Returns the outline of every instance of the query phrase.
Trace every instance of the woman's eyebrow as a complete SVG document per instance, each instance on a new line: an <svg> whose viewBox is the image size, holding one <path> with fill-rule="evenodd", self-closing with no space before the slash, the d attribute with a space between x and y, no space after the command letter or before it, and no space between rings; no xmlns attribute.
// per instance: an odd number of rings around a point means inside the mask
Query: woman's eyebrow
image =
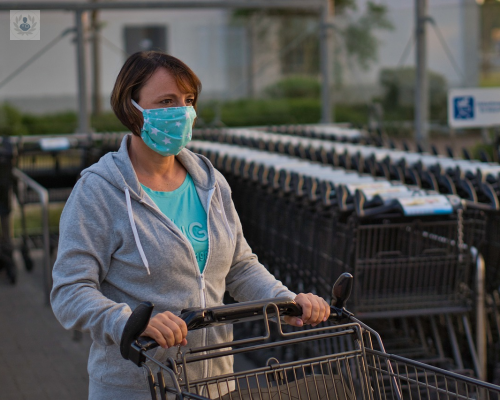
<svg viewBox="0 0 500 400"><path fill-rule="evenodd" d="M173 93L168 93L160 95L154 100L158 100L167 97L172 97L176 98L178 97L177 94ZM194 93L186 93L183 95L190 96L194 96Z"/></svg>
<svg viewBox="0 0 500 400"><path fill-rule="evenodd" d="M177 97L177 95L173 93L165 93L167 94L163 94L156 97L157 100L165 97Z"/></svg>

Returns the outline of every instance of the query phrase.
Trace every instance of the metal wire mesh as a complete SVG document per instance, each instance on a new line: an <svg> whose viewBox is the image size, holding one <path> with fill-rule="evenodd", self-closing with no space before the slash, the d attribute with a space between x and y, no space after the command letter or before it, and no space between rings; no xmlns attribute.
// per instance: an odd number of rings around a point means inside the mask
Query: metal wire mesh
<svg viewBox="0 0 500 400"><path fill-rule="evenodd" d="M395 378L403 399L421 399L438 400L442 399L451 400L467 399L496 400L500 399L500 392L497 386L477 381L414 361L373 350L367 348L366 355L368 374L377 399L396 399L393 386L387 385L391 378ZM388 367L389 360L392 372Z"/></svg>
<svg viewBox="0 0 500 400"><path fill-rule="evenodd" d="M177 389L166 386L169 393L181 392L189 396L223 400L269 400L274 399L293 400L409 399L469 399L500 400L500 387L399 356L387 354L377 333L354 318L352 323L308 330L278 338L274 335L265 343L259 342L245 343L243 348L238 346L230 350L200 348L185 354L172 367L160 366L161 381L177 376ZM247 355L269 349L281 349L265 362L261 362L259 366L239 372L204 378L189 379L188 369L191 362L198 362L243 352Z"/></svg>
<svg viewBox="0 0 500 400"><path fill-rule="evenodd" d="M362 355L359 351L355 354L348 354L329 357L324 360L312 362L305 362L299 365L281 366L270 371L256 371L238 374L228 377L214 379L194 385L197 394L207 394L212 399L217 398L225 400L263 399L308 399L315 400L368 398L368 383L365 378L365 367Z"/></svg>

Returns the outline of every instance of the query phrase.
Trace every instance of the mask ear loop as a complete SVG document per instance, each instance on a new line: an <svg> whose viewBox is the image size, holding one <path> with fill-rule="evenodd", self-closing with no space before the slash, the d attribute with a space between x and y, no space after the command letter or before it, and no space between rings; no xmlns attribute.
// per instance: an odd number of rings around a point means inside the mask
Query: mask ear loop
<svg viewBox="0 0 500 400"><path fill-rule="evenodd" d="M140 111L142 112L145 110L140 106L132 99L131 100L132 104Z"/></svg>

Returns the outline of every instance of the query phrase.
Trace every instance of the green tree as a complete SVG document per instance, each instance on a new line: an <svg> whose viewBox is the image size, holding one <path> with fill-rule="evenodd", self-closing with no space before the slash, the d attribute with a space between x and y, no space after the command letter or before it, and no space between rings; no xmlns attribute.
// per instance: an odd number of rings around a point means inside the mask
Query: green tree
<svg viewBox="0 0 500 400"><path fill-rule="evenodd" d="M0 105L0 136L20 135L24 135L28 133L26 128L23 123L22 114L14 107L6 102Z"/></svg>
<svg viewBox="0 0 500 400"><path fill-rule="evenodd" d="M390 119L392 115L405 119L413 119L414 111L415 86L416 72L414 67L404 67L400 68L387 68L380 71L379 78L379 82L383 89L383 93L382 103L386 112L386 116ZM444 76L435 72L429 71L429 91L431 110L431 118L435 120L446 121L447 117L447 83Z"/></svg>
<svg viewBox="0 0 500 400"><path fill-rule="evenodd" d="M251 47L253 52L276 52L275 47L268 45L270 41L277 40L274 36L269 34L277 25L279 34L279 57L282 76L299 75L318 76L320 71L318 34L320 28L317 14L307 12L303 10L263 10L250 9L234 12L235 22L243 20L254 37ZM343 54L349 58L349 64L354 63L363 69L369 68L370 64L377 61L379 43L375 35L377 30L389 30L393 27L387 16L387 10L385 6L368 1L365 8L360 12L356 0L332 0L333 20L335 35L335 47L343 49L337 54ZM337 73L343 63L339 62L336 66ZM259 70L259 67L251 66L252 70Z"/></svg>
<svg viewBox="0 0 500 400"><path fill-rule="evenodd" d="M368 69L371 63L377 61L378 57L378 51L379 43L373 32L377 30L392 30L394 25L388 20L386 7L369 1L365 12L358 18L350 21L340 32L341 37L348 55L353 58L362 69Z"/></svg>

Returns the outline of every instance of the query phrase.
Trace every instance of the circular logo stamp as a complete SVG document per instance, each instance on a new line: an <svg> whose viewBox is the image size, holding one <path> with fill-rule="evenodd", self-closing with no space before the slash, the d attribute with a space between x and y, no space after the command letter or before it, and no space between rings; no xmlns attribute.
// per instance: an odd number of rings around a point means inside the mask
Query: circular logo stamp
<svg viewBox="0 0 500 400"><path fill-rule="evenodd" d="M40 10L11 10L10 15L10 40L40 40Z"/></svg>

